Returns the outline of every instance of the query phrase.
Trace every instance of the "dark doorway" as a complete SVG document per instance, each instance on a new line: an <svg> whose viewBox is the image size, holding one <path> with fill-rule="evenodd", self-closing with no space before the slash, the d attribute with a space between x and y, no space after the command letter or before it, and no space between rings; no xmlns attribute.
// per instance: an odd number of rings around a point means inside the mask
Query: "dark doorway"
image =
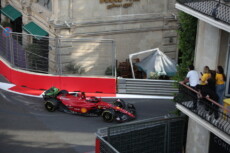
<svg viewBox="0 0 230 153"><path fill-rule="evenodd" d="M16 33L12 34L13 38L20 44L22 45L22 34L21 36L22 30L22 17L20 17L15 20L14 21L10 20L10 25L12 29L13 33L14 32Z"/></svg>
<svg viewBox="0 0 230 153"><path fill-rule="evenodd" d="M22 31L22 17L20 17L15 20L13 22L12 20L10 21L11 27L14 33L15 32L21 33Z"/></svg>
<svg viewBox="0 0 230 153"><path fill-rule="evenodd" d="M46 37L34 37L33 40L33 44L38 47L36 53L35 52L36 58L35 58L36 60L36 68L34 68L38 71L46 73L48 72L48 63L49 47L49 41L48 36Z"/></svg>

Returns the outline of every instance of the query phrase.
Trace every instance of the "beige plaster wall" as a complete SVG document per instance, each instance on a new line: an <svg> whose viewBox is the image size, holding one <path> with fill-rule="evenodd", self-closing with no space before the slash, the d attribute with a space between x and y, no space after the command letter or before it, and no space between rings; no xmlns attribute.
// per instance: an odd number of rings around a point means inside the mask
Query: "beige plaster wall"
<svg viewBox="0 0 230 153"><path fill-rule="evenodd" d="M161 42L163 35L162 37L162 32L158 31L155 31L151 32L133 33L128 33L113 35L103 36L104 39L111 39L116 40L115 43L116 43L117 59L121 59L119 60L124 61L129 57L129 54L145 50L153 48L155 48L155 46L161 46Z"/></svg>
<svg viewBox="0 0 230 153"><path fill-rule="evenodd" d="M218 65L220 65L224 67L225 67L227 63L225 62L227 62L227 58L229 49L228 46L229 48L229 33L225 31L222 30L221 33L220 47L218 61Z"/></svg>
<svg viewBox="0 0 230 153"><path fill-rule="evenodd" d="M68 20L70 19L74 21L81 21L79 20L86 21L97 21L100 19L104 20L118 19L122 16L129 16L129 18L132 16L140 15L144 15L145 16L149 14L168 14L173 12L171 11L175 11L174 8L175 0L161 0L163 1L153 0L113 0L113 2L106 1L102 0L64 0L66 1L60 0L54 0L52 1L53 5L53 14L55 14L55 19L62 20ZM110 7L112 6L117 6L115 7Z"/></svg>
<svg viewBox="0 0 230 153"><path fill-rule="evenodd" d="M107 8L112 5L112 3L109 2L105 3L107 2L100 3L100 0L94 0L96 1L88 0L79 0L77 1L73 1L73 6L80 6L79 8L75 9L73 9L73 17L75 20L84 19L82 20L89 19L98 18L102 18L106 19L106 17L112 17L117 18L120 16L124 15L141 14L146 14L153 13L164 14L168 11L166 5L167 7L167 1L163 0L162 1L156 0L150 0L152 1L146 0L141 0L132 2L125 0L121 0L121 2L115 2L114 4L117 5L123 5L120 7L116 7L109 9ZM125 4L131 4L133 5L125 9L124 7Z"/></svg>
<svg viewBox="0 0 230 153"><path fill-rule="evenodd" d="M64 1L58 0L60 1L55 1L53 13L56 14L53 22L56 27L56 34L59 34L64 37L77 38L85 38L108 39L112 39L116 42L117 60L123 60L128 58L128 54L153 48L160 48L168 54L173 59L177 60L177 50L176 46L177 42L177 35L176 31L177 27L177 22L174 17L175 10L173 5L175 1L173 0L166 0L160 1L154 0L148 1L150 0L131 1L123 0L120 2L114 2L115 5L123 5L120 7L116 7L109 9L107 7L113 4L109 2L101 2L98 0L93 1L91 0L72 0ZM125 8L123 7L125 3L132 3L132 6Z"/></svg>
<svg viewBox="0 0 230 153"><path fill-rule="evenodd" d="M220 42L221 34L219 29L204 22L200 20L199 19L198 27L196 44L195 57L194 63L195 67L195 69L201 72L203 71L203 67L207 65L208 66L212 69L215 70L217 65L218 65L219 54Z"/></svg>
<svg viewBox="0 0 230 153"><path fill-rule="evenodd" d="M187 134L186 149L186 153L208 153L209 146L210 132L199 124L190 118L189 118Z"/></svg>

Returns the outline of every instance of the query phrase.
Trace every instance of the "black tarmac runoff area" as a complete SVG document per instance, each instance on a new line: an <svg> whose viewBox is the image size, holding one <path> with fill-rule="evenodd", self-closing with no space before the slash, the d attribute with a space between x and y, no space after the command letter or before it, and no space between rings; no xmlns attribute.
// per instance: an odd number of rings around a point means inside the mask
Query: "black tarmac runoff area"
<svg viewBox="0 0 230 153"><path fill-rule="evenodd" d="M38 98L21 95L2 90L0 90L0 153L93 153L95 149L95 134L99 128L102 128L119 124L123 124L114 122L110 123L105 123L102 119L102 117L89 117L67 114L59 111L49 112L44 108L44 102L42 98ZM148 99L122 99L125 101L135 105L137 113L137 120L141 120L166 115L170 112L175 110L175 104L170 100ZM114 99L102 99L105 101L110 102L114 101ZM4 81L1 77L0 81Z"/></svg>

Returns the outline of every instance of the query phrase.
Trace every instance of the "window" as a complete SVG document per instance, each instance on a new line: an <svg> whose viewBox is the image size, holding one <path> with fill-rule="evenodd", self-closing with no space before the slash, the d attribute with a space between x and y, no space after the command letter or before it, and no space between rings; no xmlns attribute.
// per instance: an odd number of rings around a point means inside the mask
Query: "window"
<svg viewBox="0 0 230 153"><path fill-rule="evenodd" d="M52 9L52 4L51 0L40 0L36 1L39 2L37 3L44 7L51 11Z"/></svg>
<svg viewBox="0 0 230 153"><path fill-rule="evenodd" d="M226 85L225 96L230 96L230 36L229 34L229 38L228 51L228 58L227 67L226 78L227 82L226 80Z"/></svg>

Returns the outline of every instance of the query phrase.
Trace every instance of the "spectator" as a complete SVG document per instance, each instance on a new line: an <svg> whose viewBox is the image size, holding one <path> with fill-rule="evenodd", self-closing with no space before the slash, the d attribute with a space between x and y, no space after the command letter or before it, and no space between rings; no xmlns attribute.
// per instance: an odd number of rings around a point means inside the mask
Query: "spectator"
<svg viewBox="0 0 230 153"><path fill-rule="evenodd" d="M216 92L219 97L218 103L222 105L223 105L223 100L225 88L226 75L225 77L224 71L222 66L218 66L217 69L216 78L215 76L216 82Z"/></svg>
<svg viewBox="0 0 230 153"><path fill-rule="evenodd" d="M203 70L203 74L201 71L201 80L200 78L201 83L199 84L203 85L206 85L207 84L207 80L211 77L210 70L208 66L205 66Z"/></svg>
<svg viewBox="0 0 230 153"><path fill-rule="evenodd" d="M189 68L189 72L187 74L185 79L184 80L185 85L187 83L189 83L189 86L195 89L195 88L199 83L199 76L198 72L194 70L194 66L193 65L189 65L188 70Z"/></svg>
<svg viewBox="0 0 230 153"><path fill-rule="evenodd" d="M185 80L184 78L184 82L185 84L189 83L189 86L193 88L194 89L196 89L196 87L199 83L199 76L198 72L194 70L194 66L193 65L189 65L188 70L189 68L189 71L186 76ZM196 94L191 96L194 98L192 99L193 103L192 109L195 109L193 110L197 109L197 98Z"/></svg>
<svg viewBox="0 0 230 153"><path fill-rule="evenodd" d="M216 121L219 117L218 110L218 106L209 101L204 98L207 97L217 102L219 98L217 94L216 93L215 87L216 82L215 78L216 74L215 71L211 71L211 77L207 80L207 84L205 85L201 85L197 86L198 93L198 97L201 98L203 98L203 100L205 103L206 110L210 112L208 114L210 119L210 114L211 116L214 111L214 117Z"/></svg>

